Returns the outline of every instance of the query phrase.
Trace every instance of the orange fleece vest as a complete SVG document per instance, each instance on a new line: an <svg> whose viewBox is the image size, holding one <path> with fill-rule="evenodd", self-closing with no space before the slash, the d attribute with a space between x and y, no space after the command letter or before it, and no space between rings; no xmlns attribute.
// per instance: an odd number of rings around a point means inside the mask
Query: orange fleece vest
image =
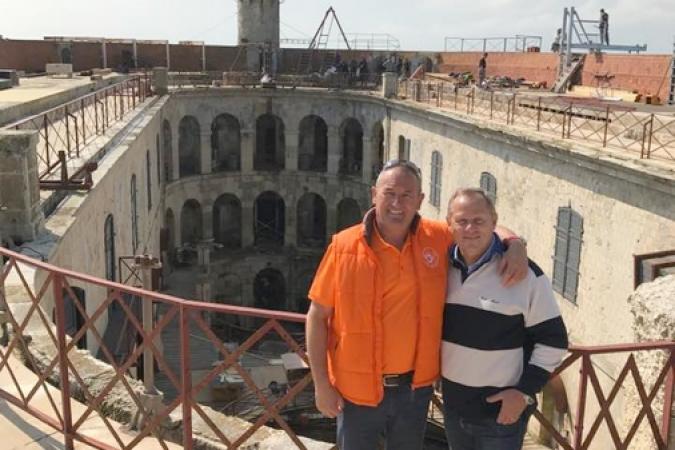
<svg viewBox="0 0 675 450"><path fill-rule="evenodd" d="M382 380L383 343L382 322L382 277L377 275L379 269L377 259L368 242L373 217L361 224L352 227L334 236L335 255L338 269L335 304L329 340L328 364L330 380L343 397L354 403L369 406L376 406L382 401L384 391ZM439 376L440 355L443 309L446 295L448 262L447 253L451 239L446 223L427 220L417 217L411 228L411 243L413 252L418 313L418 328L413 384L414 388L431 385Z"/></svg>

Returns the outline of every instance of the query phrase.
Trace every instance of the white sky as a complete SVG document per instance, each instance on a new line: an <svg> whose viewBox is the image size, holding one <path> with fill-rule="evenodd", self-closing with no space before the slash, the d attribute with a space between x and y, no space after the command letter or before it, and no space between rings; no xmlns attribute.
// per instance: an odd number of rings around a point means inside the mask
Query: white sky
<svg viewBox="0 0 675 450"><path fill-rule="evenodd" d="M647 43L649 53L672 53L675 30L675 0L582 0L575 5L559 0L481 0L464 1L450 0L336 0L332 3L346 32L373 33L388 33L398 38L404 50L442 50L445 36L479 37L510 36L519 34L544 36L544 49L548 49L556 28L561 27L563 7L575 6L583 19L596 19L602 6L610 15L610 42L620 44ZM112 1L90 0L0 0L0 33L6 37L40 39L46 35L149 39L188 40L203 40L210 44L235 45L237 33L237 0L116 0ZM281 38L312 37L330 3L324 0L281 0Z"/></svg>

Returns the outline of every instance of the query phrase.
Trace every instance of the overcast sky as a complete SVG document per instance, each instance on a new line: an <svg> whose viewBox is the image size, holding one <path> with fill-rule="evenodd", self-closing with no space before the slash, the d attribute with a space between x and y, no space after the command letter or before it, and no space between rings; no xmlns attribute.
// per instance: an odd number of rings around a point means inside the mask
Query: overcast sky
<svg viewBox="0 0 675 450"><path fill-rule="evenodd" d="M675 0L583 0L574 5L558 0L476 0L460 2L456 0L342 0L332 2L346 33L388 33L398 38L404 50L443 50L444 36L479 37L511 36L521 34L544 36L544 49L549 48L555 29L561 26L563 7L575 5L582 19L597 19L600 7L604 7L610 15L610 42L620 44L647 43L649 52L672 53L675 30ZM9 38L41 38L46 35L149 39L188 40L201 40L211 44L235 45L237 33L237 0L61 0L25 0L21 2L2 0L0 11L0 34ZM281 38L307 38L313 35L330 3L324 0L281 0Z"/></svg>

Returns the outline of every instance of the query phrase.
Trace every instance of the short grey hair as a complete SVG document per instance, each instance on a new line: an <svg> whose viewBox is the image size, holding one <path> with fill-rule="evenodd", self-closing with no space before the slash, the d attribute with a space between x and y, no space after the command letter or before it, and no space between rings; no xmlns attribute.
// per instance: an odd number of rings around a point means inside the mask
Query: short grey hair
<svg viewBox="0 0 675 450"><path fill-rule="evenodd" d="M478 188L458 188L453 194L450 198L448 204L448 217L452 216L452 204L454 200L460 197L478 197L482 198L485 202L491 215L497 220L497 214L494 202L488 195L484 189Z"/></svg>

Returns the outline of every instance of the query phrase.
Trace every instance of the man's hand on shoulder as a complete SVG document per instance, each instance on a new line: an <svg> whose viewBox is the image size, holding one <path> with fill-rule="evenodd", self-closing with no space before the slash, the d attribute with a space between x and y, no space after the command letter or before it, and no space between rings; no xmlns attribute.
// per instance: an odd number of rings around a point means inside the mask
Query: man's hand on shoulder
<svg viewBox="0 0 675 450"><path fill-rule="evenodd" d="M523 242L519 239L511 239L508 243L508 247L506 252L499 262L499 273L502 278L502 283L504 287L509 287L523 280L526 276L528 272L528 261L526 248Z"/></svg>
<svg viewBox="0 0 675 450"><path fill-rule="evenodd" d="M518 421L521 415L527 406L524 394L520 391L516 389L507 389L485 399L489 403L494 403L501 402L500 412L497 419L497 423L503 425L509 425Z"/></svg>
<svg viewBox="0 0 675 450"><path fill-rule="evenodd" d="M317 408L323 415L329 418L334 418L343 411L344 402L342 398L335 388L327 383L320 385L315 385L315 400Z"/></svg>

